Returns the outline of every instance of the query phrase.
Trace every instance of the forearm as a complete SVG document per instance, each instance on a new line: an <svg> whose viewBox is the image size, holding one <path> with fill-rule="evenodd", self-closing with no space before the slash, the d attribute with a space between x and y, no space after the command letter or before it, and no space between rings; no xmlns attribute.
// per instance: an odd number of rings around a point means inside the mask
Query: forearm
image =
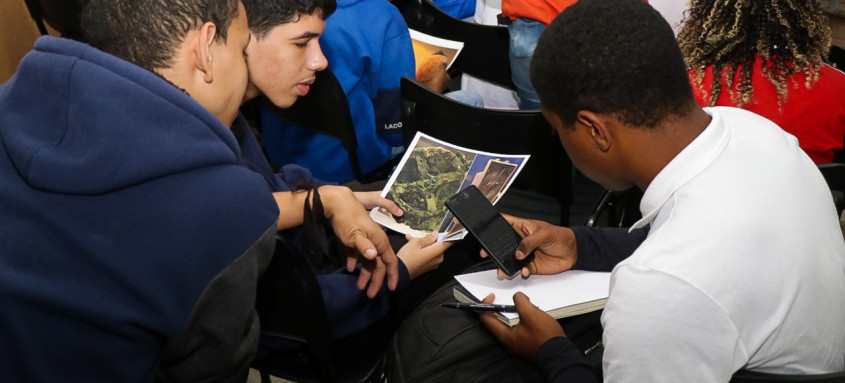
<svg viewBox="0 0 845 383"><path fill-rule="evenodd" d="M389 311L391 302L394 296L407 288L411 284L407 268L400 262L400 277L396 291L391 294L385 284L374 298L368 298L365 291L358 290L356 286L358 278L357 274L348 272L344 269L339 269L329 274L318 274L317 279L321 289L329 321L332 327L333 336L338 339L352 335L372 325L385 317Z"/></svg>
<svg viewBox="0 0 845 383"><path fill-rule="evenodd" d="M575 236L577 249L577 260L572 269L596 271L610 271L620 262L630 256L645 239L649 228L636 229L629 233L627 228L604 228L572 227Z"/></svg>
<svg viewBox="0 0 845 383"><path fill-rule="evenodd" d="M283 230L302 225L304 221L304 209L306 201L313 206L313 199L314 192L311 193L311 198L306 190L291 192L277 192L273 193L274 197L279 208L280 214L278 222L278 230ZM347 188L342 186L324 185L316 189L320 196L326 220L331 220L338 209L343 209L344 201L357 201L353 193Z"/></svg>
<svg viewBox="0 0 845 383"><path fill-rule="evenodd" d="M590 367L586 359L573 343L567 338L558 337L551 339L542 345L538 351L537 356L537 364L546 381L549 382L586 383L599 382L599 380Z"/></svg>
<svg viewBox="0 0 845 383"><path fill-rule="evenodd" d="M299 191L295 192L278 192L272 193L279 209L279 218L277 224L277 230L283 230L299 226L303 224L303 211L307 193L306 191Z"/></svg>

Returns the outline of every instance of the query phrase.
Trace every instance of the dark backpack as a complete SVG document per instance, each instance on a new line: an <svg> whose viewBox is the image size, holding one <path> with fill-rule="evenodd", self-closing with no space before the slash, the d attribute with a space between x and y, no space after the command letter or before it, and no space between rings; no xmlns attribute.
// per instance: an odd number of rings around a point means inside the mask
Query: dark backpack
<svg viewBox="0 0 845 383"><path fill-rule="evenodd" d="M544 380L534 365L509 354L479 321L476 313L442 307L441 303L454 301L452 290L456 283L452 281L440 288L411 313L394 336L387 353L388 382L392 383L447 382L535 382ZM599 322L601 311L563 319L561 323L569 338L583 351L597 344L601 338L602 330ZM599 375L601 368L601 352L590 353L591 363ZM485 261L466 271L470 272L494 268L493 262Z"/></svg>

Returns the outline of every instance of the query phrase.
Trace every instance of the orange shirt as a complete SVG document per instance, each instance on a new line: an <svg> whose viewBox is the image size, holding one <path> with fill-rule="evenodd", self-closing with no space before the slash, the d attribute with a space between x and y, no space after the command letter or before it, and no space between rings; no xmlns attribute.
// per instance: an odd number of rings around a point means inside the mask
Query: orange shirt
<svg viewBox="0 0 845 383"><path fill-rule="evenodd" d="M502 0L502 13L512 19L523 18L535 20L547 25L561 12L567 7L575 3L578 0Z"/></svg>
<svg viewBox="0 0 845 383"><path fill-rule="evenodd" d="M524 18L537 21L547 25L561 12L569 6L577 2L577 0L502 0L502 13L513 21L517 18ZM643 0L647 3L649 1Z"/></svg>

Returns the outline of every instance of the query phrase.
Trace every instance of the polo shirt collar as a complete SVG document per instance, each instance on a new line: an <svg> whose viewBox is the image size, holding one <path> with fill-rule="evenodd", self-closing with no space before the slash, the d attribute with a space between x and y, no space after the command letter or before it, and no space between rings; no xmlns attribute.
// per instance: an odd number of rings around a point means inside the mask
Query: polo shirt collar
<svg viewBox="0 0 845 383"><path fill-rule="evenodd" d="M673 194L677 190L712 163L726 147L729 140L729 133L717 111L712 108L704 108L705 112L712 118L710 123L701 134L697 137L662 169L652 181L644 193L639 206L643 217L632 226L630 230L640 228L652 224L655 218L665 204Z"/></svg>

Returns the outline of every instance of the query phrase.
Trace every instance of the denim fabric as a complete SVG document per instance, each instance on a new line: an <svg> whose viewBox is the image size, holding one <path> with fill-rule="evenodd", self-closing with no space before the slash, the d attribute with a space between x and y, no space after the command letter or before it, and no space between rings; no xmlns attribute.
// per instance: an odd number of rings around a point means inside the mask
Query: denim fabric
<svg viewBox="0 0 845 383"><path fill-rule="evenodd" d="M537 21L523 18L518 18L508 25L510 35L510 50L509 55L512 79L517 89L520 109L540 109L540 101L534 88L530 81L530 67L531 59L539 37L542 32L545 28L545 25Z"/></svg>
<svg viewBox="0 0 845 383"><path fill-rule="evenodd" d="M484 101L482 97L478 94L474 92L468 91L458 90L450 92L443 94L447 97L462 103L477 107L484 107Z"/></svg>

